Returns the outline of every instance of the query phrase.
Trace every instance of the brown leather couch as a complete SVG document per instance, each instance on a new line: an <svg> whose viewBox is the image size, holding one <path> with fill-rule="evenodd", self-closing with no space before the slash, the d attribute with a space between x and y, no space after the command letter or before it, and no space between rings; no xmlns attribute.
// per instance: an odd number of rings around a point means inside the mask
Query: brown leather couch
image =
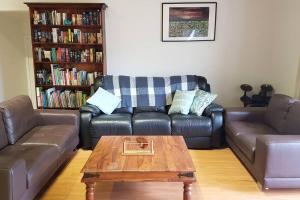
<svg viewBox="0 0 300 200"><path fill-rule="evenodd" d="M0 103L0 196L0 200L18 200L33 199L56 171L73 153L79 142L79 114L75 111L48 111L34 110L29 96L19 96L10 100Z"/></svg>
<svg viewBox="0 0 300 200"><path fill-rule="evenodd" d="M270 188L300 188L300 101L284 95L277 94L273 96L269 105L267 108L232 108L226 110L225 119L226 140L231 148L262 187L263 189Z"/></svg>

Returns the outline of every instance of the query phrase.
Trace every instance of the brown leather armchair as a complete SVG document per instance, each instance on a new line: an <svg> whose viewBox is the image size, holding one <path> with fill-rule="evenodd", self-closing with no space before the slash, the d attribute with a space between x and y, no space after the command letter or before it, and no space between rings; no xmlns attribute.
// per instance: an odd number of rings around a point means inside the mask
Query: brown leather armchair
<svg viewBox="0 0 300 200"><path fill-rule="evenodd" d="M247 168L262 187L263 189L268 188L300 188L300 128L300 101L287 96L278 94L273 96L269 105L267 108L234 108L226 109L225 122L226 140L230 147Z"/></svg>
<svg viewBox="0 0 300 200"><path fill-rule="evenodd" d="M31 101L28 96L19 96L10 100L0 103L0 189L1 199L6 200L33 199L56 171L73 153L79 142L79 115L78 111L59 111L55 110L47 111L33 109Z"/></svg>

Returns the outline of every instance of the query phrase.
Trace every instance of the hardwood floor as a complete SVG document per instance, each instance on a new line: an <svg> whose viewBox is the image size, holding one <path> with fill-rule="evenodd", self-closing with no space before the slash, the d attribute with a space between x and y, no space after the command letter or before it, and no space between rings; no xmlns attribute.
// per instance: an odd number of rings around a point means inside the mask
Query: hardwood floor
<svg viewBox="0 0 300 200"><path fill-rule="evenodd" d="M249 200L253 199L258 200L296 200L300 199L300 190L271 190L264 192L260 191L256 183L244 167L229 149L224 149L220 150L191 150L190 152L197 170L197 184L193 186L193 200L219 200L223 199L234 200ZM177 183L103 183L96 186L96 199L107 200L140 200L138 199L149 200L164 199L169 200L182 199L182 185ZM92 151L79 150L70 162L49 185L47 189L38 197L44 200L85 200L85 185L81 183L81 176L80 171Z"/></svg>

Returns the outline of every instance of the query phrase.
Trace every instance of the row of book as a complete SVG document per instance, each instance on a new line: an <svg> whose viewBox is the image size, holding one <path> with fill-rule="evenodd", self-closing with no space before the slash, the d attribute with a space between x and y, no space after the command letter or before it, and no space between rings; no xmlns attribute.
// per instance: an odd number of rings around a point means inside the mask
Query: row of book
<svg viewBox="0 0 300 200"><path fill-rule="evenodd" d="M89 73L86 71L77 71L77 69L76 68L72 68L72 70L63 68L56 64L51 64L51 74L52 84L55 85L68 85L66 86L75 85L86 85L90 86L94 84L94 80L96 73Z"/></svg>
<svg viewBox="0 0 300 200"><path fill-rule="evenodd" d="M88 11L84 11L81 13L75 13L59 12L56 10L51 10L53 11L48 10L44 11L40 11L34 10L33 15L33 24L36 25L40 24L43 25L101 25L101 14L100 10Z"/></svg>
<svg viewBox="0 0 300 200"><path fill-rule="evenodd" d="M33 40L34 42L38 42L45 43L45 42L52 43L62 43L66 44L69 43L90 44L102 44L102 35L101 30L99 33L93 32L84 32L79 29L69 29L65 31L61 30L58 28L52 28L52 32L48 31L42 31L38 29L34 29L34 36Z"/></svg>
<svg viewBox="0 0 300 200"><path fill-rule="evenodd" d="M34 48L35 56L35 60L38 62L69 63L102 63L103 59L103 55L102 52L94 48L82 49L60 48L52 48L49 50L40 47L36 47Z"/></svg>
<svg viewBox="0 0 300 200"><path fill-rule="evenodd" d="M87 96L87 94L82 92L83 91L60 90L56 90L55 88L50 88L46 90L44 90L40 87L36 87L37 101L38 107L41 108L78 108L86 104Z"/></svg>

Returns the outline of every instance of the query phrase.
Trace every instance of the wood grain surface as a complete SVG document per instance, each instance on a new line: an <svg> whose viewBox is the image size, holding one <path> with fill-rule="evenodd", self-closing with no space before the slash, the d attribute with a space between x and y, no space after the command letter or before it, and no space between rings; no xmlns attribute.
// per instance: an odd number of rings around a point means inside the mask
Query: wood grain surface
<svg viewBox="0 0 300 200"><path fill-rule="evenodd" d="M123 149L123 142L126 140L134 141L140 137L132 136L103 136L93 151L87 162L81 171L83 173L126 172L173 172L177 173L182 172L195 172L195 168L192 160L182 136L144 136L148 141L153 140L154 148L154 156L128 156L122 155Z"/></svg>

